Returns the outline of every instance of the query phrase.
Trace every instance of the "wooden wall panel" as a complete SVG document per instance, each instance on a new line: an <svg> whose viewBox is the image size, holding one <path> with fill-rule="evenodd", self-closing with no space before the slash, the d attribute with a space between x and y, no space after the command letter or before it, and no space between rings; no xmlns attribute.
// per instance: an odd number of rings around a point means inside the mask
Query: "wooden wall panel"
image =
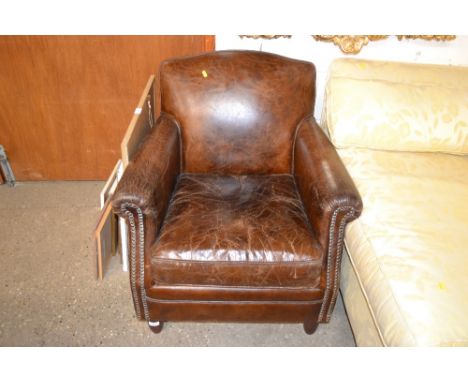
<svg viewBox="0 0 468 382"><path fill-rule="evenodd" d="M195 54L214 49L214 36L0 36L0 142L5 148L17 180L69 180L106 179L120 156L120 144L140 95L150 75L155 74L161 60L172 57Z"/></svg>

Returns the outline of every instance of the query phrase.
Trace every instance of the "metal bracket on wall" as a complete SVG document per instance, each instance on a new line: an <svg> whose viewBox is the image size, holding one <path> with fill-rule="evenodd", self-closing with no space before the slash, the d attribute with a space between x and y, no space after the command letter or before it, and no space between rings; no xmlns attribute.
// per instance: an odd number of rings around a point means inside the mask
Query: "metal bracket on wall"
<svg viewBox="0 0 468 382"><path fill-rule="evenodd" d="M0 168L5 178L5 180L8 186L12 187L14 186L16 181L12 170L7 158L7 156L4 149L2 145L0 145Z"/></svg>

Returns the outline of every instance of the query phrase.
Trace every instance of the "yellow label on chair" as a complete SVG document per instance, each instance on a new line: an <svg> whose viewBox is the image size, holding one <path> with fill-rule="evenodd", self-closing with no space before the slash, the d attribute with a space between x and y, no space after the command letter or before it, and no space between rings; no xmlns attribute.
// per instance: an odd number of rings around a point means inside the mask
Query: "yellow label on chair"
<svg viewBox="0 0 468 382"><path fill-rule="evenodd" d="M208 77L208 73L204 70L202 71L202 75L205 79L206 78Z"/></svg>

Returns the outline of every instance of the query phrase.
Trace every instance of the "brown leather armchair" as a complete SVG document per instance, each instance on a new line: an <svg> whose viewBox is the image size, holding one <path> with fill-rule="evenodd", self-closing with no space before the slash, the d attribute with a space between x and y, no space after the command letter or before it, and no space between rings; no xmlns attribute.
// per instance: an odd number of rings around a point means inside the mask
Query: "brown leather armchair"
<svg viewBox="0 0 468 382"><path fill-rule="evenodd" d="M129 164L113 198L114 211L128 220L130 231L130 284L137 317L146 320L154 332L160 332L164 321L303 322L306 333L313 333L320 322L328 322L336 301L339 284L340 263L345 225L360 215L362 203L356 188L333 147L312 116L315 98L315 69L313 64L266 53L247 51L222 51L192 57L167 60L160 69L161 115L133 161Z"/></svg>

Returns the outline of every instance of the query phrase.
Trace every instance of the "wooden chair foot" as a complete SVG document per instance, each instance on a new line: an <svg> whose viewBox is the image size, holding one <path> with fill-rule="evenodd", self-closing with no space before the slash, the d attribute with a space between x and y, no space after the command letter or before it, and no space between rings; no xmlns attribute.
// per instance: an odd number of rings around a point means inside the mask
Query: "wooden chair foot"
<svg viewBox="0 0 468 382"><path fill-rule="evenodd" d="M149 327L153 333L157 334L161 332L163 328L163 322L161 321L149 321L148 324Z"/></svg>
<svg viewBox="0 0 468 382"><path fill-rule="evenodd" d="M309 335L313 334L316 330L318 326L318 322L316 321L308 321L304 322L304 329L305 333Z"/></svg>

